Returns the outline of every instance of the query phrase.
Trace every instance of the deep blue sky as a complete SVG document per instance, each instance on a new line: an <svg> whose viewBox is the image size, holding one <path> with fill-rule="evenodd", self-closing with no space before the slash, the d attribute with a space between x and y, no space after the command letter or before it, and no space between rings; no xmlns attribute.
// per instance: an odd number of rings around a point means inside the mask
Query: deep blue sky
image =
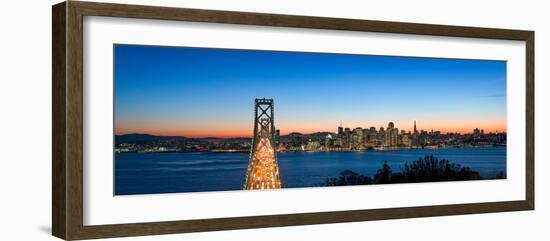
<svg viewBox="0 0 550 241"><path fill-rule="evenodd" d="M115 127L118 133L133 133L137 132L164 135L208 136L247 136L252 129L254 99L263 97L274 98L276 123L283 133L293 132L334 131L341 121L345 127L386 126L388 121L395 121L397 128L410 130L416 118L419 129L466 132L476 127L484 128L488 131L506 131L506 61L465 60L313 53L173 47L115 45Z"/></svg>

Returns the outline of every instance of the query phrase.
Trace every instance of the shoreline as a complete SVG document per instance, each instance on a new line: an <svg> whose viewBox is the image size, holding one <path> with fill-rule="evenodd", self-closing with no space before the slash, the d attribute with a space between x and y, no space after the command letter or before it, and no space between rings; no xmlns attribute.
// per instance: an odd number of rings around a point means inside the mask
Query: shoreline
<svg viewBox="0 0 550 241"><path fill-rule="evenodd" d="M277 151L277 153L309 153L332 152L393 152L407 150L427 150L450 149L475 148L506 148L508 145L481 145L477 146L461 146L429 147L419 147L415 148L409 147L401 147L385 149L383 148L378 148L355 150L326 150L292 151ZM212 151L141 151L134 151L120 152L114 151L115 154L135 153L146 154L154 154L167 153L165 154L174 153L202 153L207 154L230 153L251 153L247 150L214 150Z"/></svg>

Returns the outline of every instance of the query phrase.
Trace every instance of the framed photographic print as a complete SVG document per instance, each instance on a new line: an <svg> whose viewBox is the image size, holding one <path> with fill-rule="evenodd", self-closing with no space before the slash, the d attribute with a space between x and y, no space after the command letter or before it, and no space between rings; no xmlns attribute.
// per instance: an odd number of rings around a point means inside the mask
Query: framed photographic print
<svg viewBox="0 0 550 241"><path fill-rule="evenodd" d="M525 210L534 210L534 32L530 31L237 12L70 1L53 6L53 201L53 235L68 240L360 221Z"/></svg>

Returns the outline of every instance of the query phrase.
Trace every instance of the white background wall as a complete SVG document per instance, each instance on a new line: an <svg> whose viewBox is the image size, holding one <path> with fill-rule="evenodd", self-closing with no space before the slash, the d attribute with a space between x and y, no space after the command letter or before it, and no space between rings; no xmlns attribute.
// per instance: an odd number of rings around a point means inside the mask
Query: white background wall
<svg viewBox="0 0 550 241"><path fill-rule="evenodd" d="M329 1L301 0L255 1L238 0L228 1L203 0L199 1L177 1L181 7L200 8L338 17L488 27L535 30L536 36L536 159L536 211L410 219L248 230L126 238L120 240L213 240L338 240L342 239L367 240L406 240L549 240L548 225L550 221L550 176L544 171L550 169L548 153L545 149L550 143L546 137L549 133L550 110L547 106L550 72L546 67L550 65L550 15L546 1L457 1L419 0L383 1L339 0ZM51 5L58 1L4 1L0 13L0 195L0 240L57 240L49 234L51 229L51 65ZM130 1L137 4L146 1Z"/></svg>

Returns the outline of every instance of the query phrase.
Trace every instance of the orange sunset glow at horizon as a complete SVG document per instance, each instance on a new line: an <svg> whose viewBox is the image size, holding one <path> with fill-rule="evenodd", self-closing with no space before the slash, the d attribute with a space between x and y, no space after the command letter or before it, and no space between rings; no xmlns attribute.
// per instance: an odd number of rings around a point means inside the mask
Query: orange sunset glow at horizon
<svg viewBox="0 0 550 241"><path fill-rule="evenodd" d="M211 128L198 128L192 129L191 126L186 127L171 127L154 125L151 128L141 127L124 128L120 127L115 128L115 135L138 134L145 134L159 136L183 136L193 138L204 138L208 137L225 138L251 138L253 133L252 126L248 129L242 125L234 126L229 126L223 129ZM469 120L461 121L460 125L450 125L449 121L421 121L417 120L417 127L418 131L422 130L427 131L439 131L443 134L452 133L467 134L472 133L475 128L486 131L484 133L503 133L507 131L505 120L497 121L486 121L476 122ZM281 125L276 125L276 129L280 129L281 135L287 135L291 133L296 132L303 134L310 134L320 132L329 132L336 133L339 123L329 127L312 124L305 127ZM380 126L386 128L389 122L384 124L378 123L370 125L361 125L357 123L350 123L350 125L341 125L345 128L353 129L359 127L364 129L372 126L379 130ZM408 122L394 121L396 129L408 131L413 131L413 121Z"/></svg>

